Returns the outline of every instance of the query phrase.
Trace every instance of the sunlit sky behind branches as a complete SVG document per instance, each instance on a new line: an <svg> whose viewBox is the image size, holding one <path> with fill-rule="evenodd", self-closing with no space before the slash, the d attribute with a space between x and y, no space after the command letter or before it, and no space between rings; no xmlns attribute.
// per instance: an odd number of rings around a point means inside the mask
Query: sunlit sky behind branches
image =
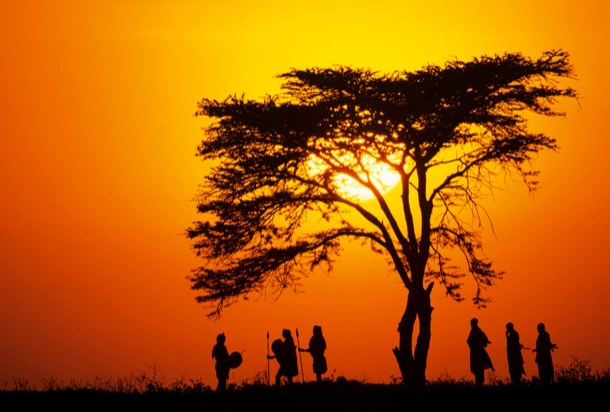
<svg viewBox="0 0 610 412"><path fill-rule="evenodd" d="M244 365L232 372L231 382L249 378L266 368L266 331L276 340L282 328L299 329L301 344L306 347L313 325L321 325L327 340L329 369L337 375L383 383L400 374L390 349L398 344L397 325L406 303L406 291L385 261L356 242L347 245L332 274L313 273L303 281L302 293L285 292L279 300L256 296L226 310L217 322L206 319L206 309L196 304L186 276L199 264L183 232L197 217L193 198L208 169L194 154L207 120L193 116L201 98L223 99L233 93L253 98L278 93L281 82L273 77L292 68L325 67L339 64L385 72L420 69L423 65L517 51L535 59L550 48L569 51L579 79L564 83L577 89L582 98L560 102L567 118L531 119L531 129L557 138L559 153L542 153L532 166L540 170L541 188L533 197L518 181L510 181L485 202L496 233L485 227L485 253L507 276L488 292L493 301L485 310L477 310L468 300L459 304L445 297L440 286L433 291L433 320L428 379L445 375L470 378L466 340L470 318L476 316L493 344L488 348L499 377L507 377L504 329L511 320L526 346L534 346L536 323L543 321L559 349L554 356L557 364L567 365L573 356L589 360L598 369L610 367L610 285L607 237L610 227L606 183L610 177L608 128L610 45L610 4L606 1L317 1L5 1L0 7L0 333L0 387L18 377L38 382L49 375L61 380L101 374L118 377L156 365L169 380L181 376L216 385L211 350L217 334L225 331L229 351L244 350ZM537 375L533 353L524 353L527 376ZM313 379L309 354L303 358L306 378ZM464 294L471 298L473 289L469 282ZM390 192L387 198L398 201L398 193Z"/></svg>

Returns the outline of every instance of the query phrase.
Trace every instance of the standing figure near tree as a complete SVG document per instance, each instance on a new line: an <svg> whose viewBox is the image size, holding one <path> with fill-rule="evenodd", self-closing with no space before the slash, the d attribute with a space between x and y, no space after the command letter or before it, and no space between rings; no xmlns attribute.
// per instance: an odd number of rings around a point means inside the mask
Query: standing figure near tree
<svg viewBox="0 0 610 412"><path fill-rule="evenodd" d="M218 381L217 391L222 391L226 390L226 383L229 377L230 365L230 356L228 351L225 345L226 338L224 333L217 335L216 339L217 343L213 348L212 354L212 358L216 360L215 368L216 374Z"/></svg>
<svg viewBox="0 0 610 412"><path fill-rule="evenodd" d="M327 373L327 363L324 354L326 347L326 342L323 336L321 327L317 325L313 327L313 335L309 342L309 348L305 349L298 348L300 352L309 352L313 359L313 370L316 376L317 382L322 382L322 374Z"/></svg>
<svg viewBox="0 0 610 412"><path fill-rule="evenodd" d="M475 384L480 387L484 381L484 371L487 369L491 369L495 371L491 360L485 348L491 343L483 331L478 327L478 319L474 318L470 321L471 326L471 330L467 339L467 343L470 349L470 369L475 377Z"/></svg>
<svg viewBox="0 0 610 412"><path fill-rule="evenodd" d="M279 338L272 343L272 350L274 354L273 356L267 355L268 359L277 359L280 366L275 378L276 385L279 386L281 382L281 377L284 376L287 378L289 384L293 384L293 377L298 375L298 364L297 359L296 346L292 337L291 331L287 329L283 329L282 334L284 341L282 342Z"/></svg>
<svg viewBox="0 0 610 412"><path fill-rule="evenodd" d="M523 346L520 342L519 334L514 328L513 322L509 322L506 326L507 354L509 374L513 384L519 384L521 380L522 375L526 373L523 366L524 362L522 354L522 350Z"/></svg>
<svg viewBox="0 0 610 412"><path fill-rule="evenodd" d="M554 370L552 356L551 352L558 348L555 344L551 342L550 335L545 329L545 325L541 323L536 327L539 334L536 343L536 348L532 351L537 353L535 360L538 365L539 377L542 384L550 384L554 378Z"/></svg>

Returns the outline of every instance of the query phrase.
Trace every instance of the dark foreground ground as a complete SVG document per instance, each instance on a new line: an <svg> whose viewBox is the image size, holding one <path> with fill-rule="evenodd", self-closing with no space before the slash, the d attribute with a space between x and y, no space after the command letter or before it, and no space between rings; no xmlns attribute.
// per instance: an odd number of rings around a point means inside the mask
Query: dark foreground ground
<svg viewBox="0 0 610 412"><path fill-rule="evenodd" d="M249 386L219 394L209 391L196 393L160 392L136 393L124 393L85 389L50 391L0 391L0 411L40 410L119 411L136 411L143 410L170 411L330 411L431 411L506 410L521 411L608 410L610 406L610 382L586 382L554 384L550 386L530 385L515 387L507 385L486 386L479 388L463 383L435 383L418 390L411 390L400 385L369 384L349 382L310 383L278 388L258 385Z"/></svg>

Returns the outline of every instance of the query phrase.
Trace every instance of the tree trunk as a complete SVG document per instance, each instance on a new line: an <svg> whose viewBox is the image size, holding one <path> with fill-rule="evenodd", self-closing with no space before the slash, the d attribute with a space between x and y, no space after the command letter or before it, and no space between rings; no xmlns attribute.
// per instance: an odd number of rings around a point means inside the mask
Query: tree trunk
<svg viewBox="0 0 610 412"><path fill-rule="evenodd" d="M427 365L427 358L430 344L431 334L431 314L433 309L430 302L430 296L433 285L431 282L426 289L415 290L411 290L408 295L406 308L398 327L399 337L399 346L393 349L404 383L409 386L423 386L426 382L425 374ZM419 320L419 331L414 352L412 346L415 321Z"/></svg>

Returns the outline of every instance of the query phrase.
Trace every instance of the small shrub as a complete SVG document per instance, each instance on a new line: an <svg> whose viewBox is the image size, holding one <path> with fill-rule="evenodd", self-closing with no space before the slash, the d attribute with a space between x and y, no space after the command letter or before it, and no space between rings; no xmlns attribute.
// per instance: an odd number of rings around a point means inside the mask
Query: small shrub
<svg viewBox="0 0 610 412"><path fill-rule="evenodd" d="M399 376L390 375L390 385L402 385L403 383L403 378Z"/></svg>
<svg viewBox="0 0 610 412"><path fill-rule="evenodd" d="M34 391L35 387L29 383L29 380L25 378L19 379L17 379L13 378L14 388L15 391Z"/></svg>
<svg viewBox="0 0 610 412"><path fill-rule="evenodd" d="M567 367L559 366L555 373L555 378L557 382L564 383L568 383L587 382L596 380L596 375L594 374L590 359L581 360L575 356L572 356L572 361Z"/></svg>

